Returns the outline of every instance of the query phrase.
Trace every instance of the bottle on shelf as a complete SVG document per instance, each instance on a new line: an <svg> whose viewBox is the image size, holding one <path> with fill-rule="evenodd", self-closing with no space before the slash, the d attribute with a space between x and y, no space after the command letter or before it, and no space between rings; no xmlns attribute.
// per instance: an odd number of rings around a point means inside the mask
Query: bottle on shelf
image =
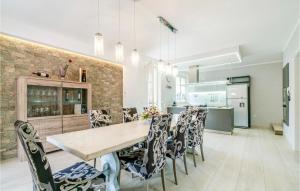
<svg viewBox="0 0 300 191"><path fill-rule="evenodd" d="M48 74L45 72L35 72L31 73L34 74L38 76L44 77L48 77L46 78L50 77L49 74Z"/></svg>
<svg viewBox="0 0 300 191"><path fill-rule="evenodd" d="M86 82L86 70L82 70L81 82Z"/></svg>

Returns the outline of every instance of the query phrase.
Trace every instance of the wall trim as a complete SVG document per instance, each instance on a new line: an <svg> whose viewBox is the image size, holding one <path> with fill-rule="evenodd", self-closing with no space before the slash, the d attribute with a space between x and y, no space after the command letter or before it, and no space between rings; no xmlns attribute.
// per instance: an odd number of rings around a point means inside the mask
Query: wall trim
<svg viewBox="0 0 300 191"><path fill-rule="evenodd" d="M299 26L300 28L300 18L296 23L286 42L283 47L282 51L284 52L287 48L294 35L298 28Z"/></svg>
<svg viewBox="0 0 300 191"><path fill-rule="evenodd" d="M230 70L240 68L251 67L263 65L272 64L277 64L281 63L282 65L283 61L284 60L272 60L274 61L260 62L262 63L250 64L242 65L234 66L230 68L225 67L227 68L225 68L219 67L206 69L204 68L199 70L200 73L210 71L225 70Z"/></svg>
<svg viewBox="0 0 300 191"><path fill-rule="evenodd" d="M251 128L259 128L268 129L272 130L271 124L269 125L251 125Z"/></svg>

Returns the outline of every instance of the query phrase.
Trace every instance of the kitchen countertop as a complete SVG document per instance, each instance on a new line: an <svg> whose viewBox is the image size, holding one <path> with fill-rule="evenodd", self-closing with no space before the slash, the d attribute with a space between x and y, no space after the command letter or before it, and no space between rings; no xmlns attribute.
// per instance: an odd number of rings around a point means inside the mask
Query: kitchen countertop
<svg viewBox="0 0 300 191"><path fill-rule="evenodd" d="M233 109L233 107L206 107L209 109ZM185 106L170 106L168 107L179 108L185 108Z"/></svg>

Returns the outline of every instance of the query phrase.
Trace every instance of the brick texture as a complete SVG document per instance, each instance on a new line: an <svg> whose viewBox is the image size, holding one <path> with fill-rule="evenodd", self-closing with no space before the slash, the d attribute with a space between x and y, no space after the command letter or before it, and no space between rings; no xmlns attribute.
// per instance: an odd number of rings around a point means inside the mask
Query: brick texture
<svg viewBox="0 0 300 191"><path fill-rule="evenodd" d="M104 108L109 108L112 113L113 123L118 123L122 122L123 90L123 66L99 60L94 58L49 47L1 35L0 36L0 48L1 52L0 59L1 63L0 70L0 90L1 94L0 101L0 127L1 125L0 133L1 143L0 147L1 155L1 160L17 156L17 140L13 125L16 119L16 80L18 76L25 76L32 75L32 72L37 71L44 71L50 74L52 79L59 79L58 72L59 67L63 66L69 62L67 61L71 58L72 62L70 65L65 79L67 80L78 81L79 68L87 69L87 82L92 84L92 105L93 109Z"/></svg>

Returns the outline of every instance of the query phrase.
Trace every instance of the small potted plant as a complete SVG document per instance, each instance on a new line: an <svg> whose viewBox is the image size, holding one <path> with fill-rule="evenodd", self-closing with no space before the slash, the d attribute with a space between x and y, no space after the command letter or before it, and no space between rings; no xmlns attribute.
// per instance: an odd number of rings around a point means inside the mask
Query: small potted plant
<svg viewBox="0 0 300 191"><path fill-rule="evenodd" d="M151 106L147 108L144 108L144 111L141 115L141 116L143 120L148 120L146 121L151 122L152 117L155 116L159 115L160 114L159 110L157 106Z"/></svg>

